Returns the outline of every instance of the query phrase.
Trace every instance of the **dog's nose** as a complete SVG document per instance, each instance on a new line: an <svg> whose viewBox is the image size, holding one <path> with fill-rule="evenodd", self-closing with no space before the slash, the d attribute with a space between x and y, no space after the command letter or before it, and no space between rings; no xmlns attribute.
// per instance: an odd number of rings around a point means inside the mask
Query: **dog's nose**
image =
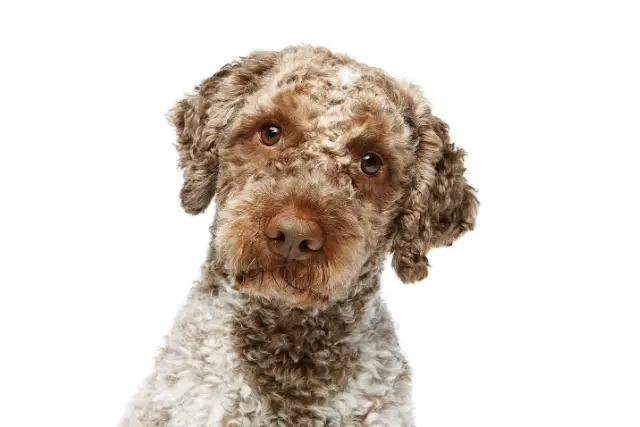
<svg viewBox="0 0 640 427"><path fill-rule="evenodd" d="M268 243L271 251L288 259L303 260L308 259L316 252L321 250L325 241L324 233L318 223L312 220L302 218L289 211L284 211L272 218L267 225L265 229L265 234L269 241Z"/></svg>

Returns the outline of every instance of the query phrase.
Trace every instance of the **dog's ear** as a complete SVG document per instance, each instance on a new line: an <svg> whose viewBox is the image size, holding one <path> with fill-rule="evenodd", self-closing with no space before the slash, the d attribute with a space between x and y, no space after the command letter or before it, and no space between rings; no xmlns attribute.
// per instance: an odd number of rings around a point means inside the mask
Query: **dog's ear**
<svg viewBox="0 0 640 427"><path fill-rule="evenodd" d="M217 181L218 167L217 144L225 138L228 125L232 122L244 102L246 96L257 89L262 76L273 67L277 57L277 52L255 52L248 56L226 65L212 76L204 80L201 85L197 86L194 94L188 94L168 112L168 120L175 126L177 137L176 147L179 153L179 166L183 170L184 182L180 193L181 203L186 212L196 214L203 212L214 197Z"/></svg>
<svg viewBox="0 0 640 427"><path fill-rule="evenodd" d="M451 244L462 234L474 228L478 204L474 188L468 184L464 175L464 151L458 148L450 141L447 124L431 114L431 110L423 96L414 85L406 88L407 96L403 101L406 121L411 131L410 148L415 151L415 160L403 207L397 219L396 230L392 244L393 257L392 264L400 279L406 283L423 280L428 274L428 261L426 255L431 248Z"/></svg>

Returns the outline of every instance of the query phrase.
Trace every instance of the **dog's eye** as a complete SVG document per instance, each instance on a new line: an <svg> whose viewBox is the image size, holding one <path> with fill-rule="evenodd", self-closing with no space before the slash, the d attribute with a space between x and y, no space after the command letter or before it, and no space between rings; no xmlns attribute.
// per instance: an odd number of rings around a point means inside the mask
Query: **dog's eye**
<svg viewBox="0 0 640 427"><path fill-rule="evenodd" d="M367 175L374 176L378 174L382 168L383 162L380 156L375 153L370 152L363 155L361 159L360 166L361 170Z"/></svg>
<svg viewBox="0 0 640 427"><path fill-rule="evenodd" d="M262 143L268 146L272 146L280 142L282 138L282 132L279 126L272 124L265 126L261 129L260 134L261 139Z"/></svg>

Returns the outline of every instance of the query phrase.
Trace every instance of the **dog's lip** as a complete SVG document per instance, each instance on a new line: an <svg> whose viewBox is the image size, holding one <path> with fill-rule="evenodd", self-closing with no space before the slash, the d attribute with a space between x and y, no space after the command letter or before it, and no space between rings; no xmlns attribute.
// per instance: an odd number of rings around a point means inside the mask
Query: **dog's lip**
<svg viewBox="0 0 640 427"><path fill-rule="evenodd" d="M237 266L231 273L235 275L242 274L257 274L261 272L269 273L277 271L283 268L294 268L303 267L308 268L319 267L328 261L327 255L321 251L315 251L309 259L300 260L272 255L270 257L266 256L261 261L259 258L251 262L244 265Z"/></svg>
<svg viewBox="0 0 640 427"><path fill-rule="evenodd" d="M292 289L297 291L291 293L290 295L294 299L283 298L282 295L264 294L262 296L273 297L286 301L293 307L308 307L325 308L329 305L330 299L329 295L314 289L303 289L295 290L298 288L292 287ZM243 285L247 277L247 272L242 271L235 275L234 276L236 285ZM253 269L250 272L262 271L259 269ZM300 296L306 296L301 299Z"/></svg>
<svg viewBox="0 0 640 427"><path fill-rule="evenodd" d="M269 270L257 268L252 268L250 269L243 270L239 270L234 274L229 274L229 277L233 277L235 283L240 285L244 284L246 280L256 279L263 275L270 276L276 275L277 269L273 270ZM299 293L306 292L311 292L319 295L324 296L324 294L310 289L298 289ZM293 289L297 289L295 286L295 283L288 283Z"/></svg>
<svg viewBox="0 0 640 427"><path fill-rule="evenodd" d="M308 266L310 262L299 262L301 261L287 259L286 262L279 265L272 269L262 268L250 268L240 269L236 271L231 273L230 275L241 281L248 278L254 278L259 276L262 274L271 274L277 272L280 268L285 267L289 267L293 268L297 265L303 265Z"/></svg>

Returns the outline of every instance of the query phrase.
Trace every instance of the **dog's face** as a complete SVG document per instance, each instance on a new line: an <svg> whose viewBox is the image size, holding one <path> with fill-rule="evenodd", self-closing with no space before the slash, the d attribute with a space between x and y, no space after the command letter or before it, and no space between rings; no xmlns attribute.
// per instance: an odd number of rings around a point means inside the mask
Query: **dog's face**
<svg viewBox="0 0 640 427"><path fill-rule="evenodd" d="M278 52L259 52L226 66L196 89L197 93L179 102L169 116L176 127L185 182L181 195L183 205L190 214L203 211L216 193L218 205L214 231L217 267L240 290L282 299L295 305L322 304L347 296L355 283L388 251L394 252L393 265L402 281L411 282L425 278L427 271L426 253L430 247L448 244L473 226L477 202L463 175L463 152L449 143L446 125L433 116L416 87L399 84L381 71L320 48L297 47Z"/></svg>

